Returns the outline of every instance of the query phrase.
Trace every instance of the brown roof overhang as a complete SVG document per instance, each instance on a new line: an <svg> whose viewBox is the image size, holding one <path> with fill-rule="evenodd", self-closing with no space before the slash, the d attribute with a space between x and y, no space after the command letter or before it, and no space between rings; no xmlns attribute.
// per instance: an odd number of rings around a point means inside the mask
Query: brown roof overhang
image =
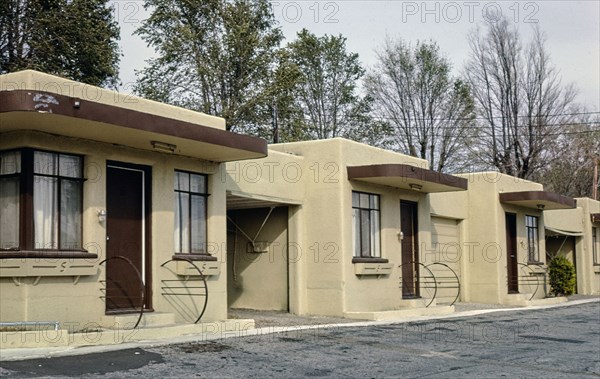
<svg viewBox="0 0 600 379"><path fill-rule="evenodd" d="M595 214L591 214L591 221L595 223L595 222L600 223L600 213L593 213Z"/></svg>
<svg viewBox="0 0 600 379"><path fill-rule="evenodd" d="M173 153L218 162L267 157L267 142L260 138L237 134L216 128L125 108L48 92L28 90L0 91L0 132L19 130L35 130L54 134L100 141L149 150L153 150L152 141L157 141L176 146Z"/></svg>
<svg viewBox="0 0 600 379"><path fill-rule="evenodd" d="M546 210L569 209L577 208L575 199L551 192L545 191L523 191L521 192L510 192L500 193L499 196L500 202L504 203L511 204L533 209Z"/></svg>
<svg viewBox="0 0 600 379"><path fill-rule="evenodd" d="M402 189L416 190L425 193L460 191L468 190L468 180L463 178L405 164L378 164L376 165L354 166L347 167L348 180L357 180L375 184L389 186Z"/></svg>

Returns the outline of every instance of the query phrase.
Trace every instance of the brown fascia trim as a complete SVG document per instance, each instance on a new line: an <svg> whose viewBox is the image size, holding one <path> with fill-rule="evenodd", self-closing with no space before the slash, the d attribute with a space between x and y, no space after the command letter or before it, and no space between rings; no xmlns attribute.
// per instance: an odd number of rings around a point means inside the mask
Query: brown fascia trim
<svg viewBox="0 0 600 379"><path fill-rule="evenodd" d="M90 259L94 260L98 258L98 255L94 253L90 253L83 251L64 251L42 250L0 250L0 259L19 258L27 258L50 259Z"/></svg>
<svg viewBox="0 0 600 379"><path fill-rule="evenodd" d="M600 223L600 213L593 213L595 214L591 214L591 220L592 222L596 222Z"/></svg>
<svg viewBox="0 0 600 379"><path fill-rule="evenodd" d="M43 112L86 120L99 122L155 133L227 147L262 154L267 157L267 142L261 138L243 135L188 122L142 112L119 107L42 91L24 90L14 90L12 91L0 91L0 113L13 112ZM43 95L45 100L43 103L34 101L35 95ZM39 108L41 104L45 104L43 108ZM74 105L78 102L79 106Z"/></svg>
<svg viewBox="0 0 600 379"><path fill-rule="evenodd" d="M520 192L508 192L499 194L499 198L500 202L532 201L546 201L554 203L565 206L571 208L576 208L576 203L575 199L552 192L544 191L522 191Z"/></svg>
<svg viewBox="0 0 600 379"><path fill-rule="evenodd" d="M380 164L376 165L356 166L347 166L348 179L354 179L384 177L400 177L410 179L420 180L432 183L444 185L457 188L464 190L468 190L468 180L464 178L442 173L405 164Z"/></svg>

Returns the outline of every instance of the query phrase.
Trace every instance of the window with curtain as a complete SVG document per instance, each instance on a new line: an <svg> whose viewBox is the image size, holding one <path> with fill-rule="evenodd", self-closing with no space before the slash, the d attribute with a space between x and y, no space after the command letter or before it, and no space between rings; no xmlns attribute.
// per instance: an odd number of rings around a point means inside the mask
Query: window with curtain
<svg viewBox="0 0 600 379"><path fill-rule="evenodd" d="M199 254L206 254L206 231L207 209L207 176L205 175L181 171L175 171L175 181L174 185L175 191L175 228L174 232L176 253Z"/></svg>
<svg viewBox="0 0 600 379"><path fill-rule="evenodd" d="M354 257L381 257L380 244L380 216L379 195L372 194L353 191L352 196L353 222Z"/></svg>
<svg viewBox="0 0 600 379"><path fill-rule="evenodd" d="M526 219L525 221L526 225L528 248L528 261L531 263L539 263L539 240L538 221L538 217L526 215Z"/></svg>
<svg viewBox="0 0 600 379"><path fill-rule="evenodd" d="M0 234L0 250L82 250L82 208L83 174L82 160L81 156L28 149L23 149L18 151L0 152L0 223L2 227ZM19 204L22 200L26 204Z"/></svg>
<svg viewBox="0 0 600 379"><path fill-rule="evenodd" d="M0 152L0 249L5 249L14 250L19 248L20 202L21 159L20 151Z"/></svg>

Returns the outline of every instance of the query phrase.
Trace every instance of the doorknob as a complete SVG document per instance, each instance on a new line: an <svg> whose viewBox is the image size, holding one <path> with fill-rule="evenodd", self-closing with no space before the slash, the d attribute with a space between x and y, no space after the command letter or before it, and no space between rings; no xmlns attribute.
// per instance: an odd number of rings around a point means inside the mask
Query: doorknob
<svg viewBox="0 0 600 379"><path fill-rule="evenodd" d="M403 240L404 236L403 232L401 231L397 233L397 235L399 239L399 240Z"/></svg>
<svg viewBox="0 0 600 379"><path fill-rule="evenodd" d="M110 239L109 236L106 236L106 240L108 241Z"/></svg>

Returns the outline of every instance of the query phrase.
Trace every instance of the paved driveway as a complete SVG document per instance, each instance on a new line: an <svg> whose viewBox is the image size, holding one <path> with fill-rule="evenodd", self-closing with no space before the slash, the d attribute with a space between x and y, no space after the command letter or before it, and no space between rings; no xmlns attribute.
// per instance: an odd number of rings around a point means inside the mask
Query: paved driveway
<svg viewBox="0 0 600 379"><path fill-rule="evenodd" d="M79 376L108 378L147 377L175 378L192 377L215 378L219 377L252 378L277 377L343 377L366 378L400 377L413 378L478 378L501 377L523 378L600 377L600 302L581 305L535 310L500 312L471 317L399 324L352 327L322 328L256 336L147 348L139 348L78 356L0 363L0 378L13 378L51 376Z"/></svg>

